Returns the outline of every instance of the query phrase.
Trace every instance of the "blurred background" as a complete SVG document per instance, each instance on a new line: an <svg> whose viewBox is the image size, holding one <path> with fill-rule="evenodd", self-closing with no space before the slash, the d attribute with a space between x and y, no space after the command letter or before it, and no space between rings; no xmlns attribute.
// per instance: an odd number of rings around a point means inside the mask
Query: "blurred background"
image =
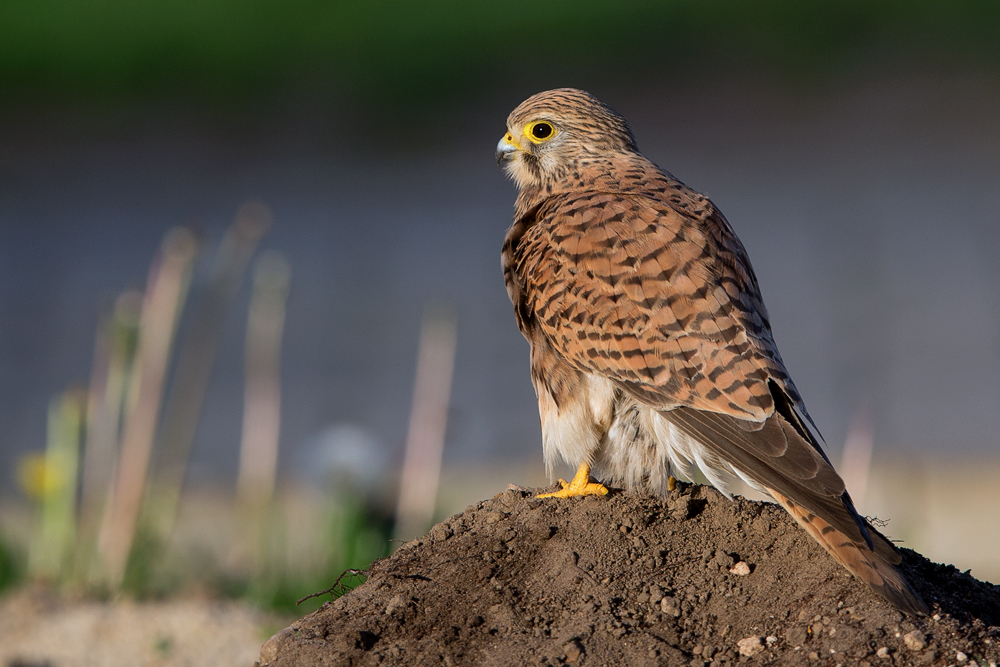
<svg viewBox="0 0 1000 667"><path fill-rule="evenodd" d="M95 600L232 600L243 623L251 662L269 626L319 605L294 599L329 587L345 568L360 568L449 515L512 484L544 485L537 409L528 374L528 347L516 328L500 274L499 253L516 191L496 167L493 152L510 110L532 93L559 86L585 87L630 119L643 153L718 204L754 260L780 350L863 514L890 520L885 532L928 556L1000 583L1000 453L1000 8L988 1L694 1L410 2L7 0L0 7L0 575L9 605L38 612L0 626L0 658L72 664L23 620L53 618L31 581L96 606ZM188 661L183 631L159 631L132 655Z"/></svg>

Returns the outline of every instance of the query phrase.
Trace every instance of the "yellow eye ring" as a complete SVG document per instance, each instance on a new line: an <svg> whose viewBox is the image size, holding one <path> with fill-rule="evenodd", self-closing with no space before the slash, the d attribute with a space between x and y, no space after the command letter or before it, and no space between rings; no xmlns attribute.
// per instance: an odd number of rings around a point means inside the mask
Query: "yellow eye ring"
<svg viewBox="0 0 1000 667"><path fill-rule="evenodd" d="M524 134L532 143L539 144L547 141L553 138L557 133L555 126L547 121L541 120L532 122L525 126L524 130Z"/></svg>

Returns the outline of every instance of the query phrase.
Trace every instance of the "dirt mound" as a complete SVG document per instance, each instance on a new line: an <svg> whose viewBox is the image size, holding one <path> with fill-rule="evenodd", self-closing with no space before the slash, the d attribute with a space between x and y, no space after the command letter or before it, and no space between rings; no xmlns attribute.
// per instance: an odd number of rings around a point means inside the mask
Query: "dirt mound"
<svg viewBox="0 0 1000 667"><path fill-rule="evenodd" d="M668 499L616 493L603 498L535 499L533 490L511 489L435 526L427 537L405 544L391 557L373 565L367 582L274 636L263 646L260 664L270 667L329 665L631 665L728 665L740 662L764 665L994 665L1000 658L1000 589L949 566L935 564L909 550L904 551L903 572L933 609L931 618L903 616L844 570L777 506L739 499L731 502L709 487L681 485Z"/></svg>

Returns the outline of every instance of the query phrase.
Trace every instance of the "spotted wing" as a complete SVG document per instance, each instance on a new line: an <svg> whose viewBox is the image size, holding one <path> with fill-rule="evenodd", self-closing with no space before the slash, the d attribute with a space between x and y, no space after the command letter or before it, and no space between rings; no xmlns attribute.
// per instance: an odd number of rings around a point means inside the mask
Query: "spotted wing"
<svg viewBox="0 0 1000 667"><path fill-rule="evenodd" d="M554 350L577 369L606 376L638 400L661 411L665 417L720 458L759 482L815 513L851 539L887 559L899 559L892 545L879 536L873 541L867 526L854 510L844 486L806 424L808 416L778 354L756 280L743 247L723 217L706 198L684 212L649 195L597 192L554 198L537 210L512 244L509 261L514 301L524 328L537 328Z"/></svg>
<svg viewBox="0 0 1000 667"><path fill-rule="evenodd" d="M586 193L555 198L536 212L535 222L525 230L510 259L521 294L513 296L526 317L536 322L555 349L576 367L614 379L646 403L662 409L685 406L760 422L773 412L773 403L767 383L772 378L799 400L775 348L759 290L742 246L723 218L712 209L709 219L683 214L647 196L612 193Z"/></svg>

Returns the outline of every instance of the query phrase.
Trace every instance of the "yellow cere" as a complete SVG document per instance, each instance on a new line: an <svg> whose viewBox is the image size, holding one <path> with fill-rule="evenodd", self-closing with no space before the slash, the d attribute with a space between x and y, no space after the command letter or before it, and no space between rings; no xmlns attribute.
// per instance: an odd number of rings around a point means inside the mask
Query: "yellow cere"
<svg viewBox="0 0 1000 667"><path fill-rule="evenodd" d="M540 120L528 123L525 127L523 132L526 137L535 144L539 144L550 140L558 134L557 130L555 126L548 121Z"/></svg>

